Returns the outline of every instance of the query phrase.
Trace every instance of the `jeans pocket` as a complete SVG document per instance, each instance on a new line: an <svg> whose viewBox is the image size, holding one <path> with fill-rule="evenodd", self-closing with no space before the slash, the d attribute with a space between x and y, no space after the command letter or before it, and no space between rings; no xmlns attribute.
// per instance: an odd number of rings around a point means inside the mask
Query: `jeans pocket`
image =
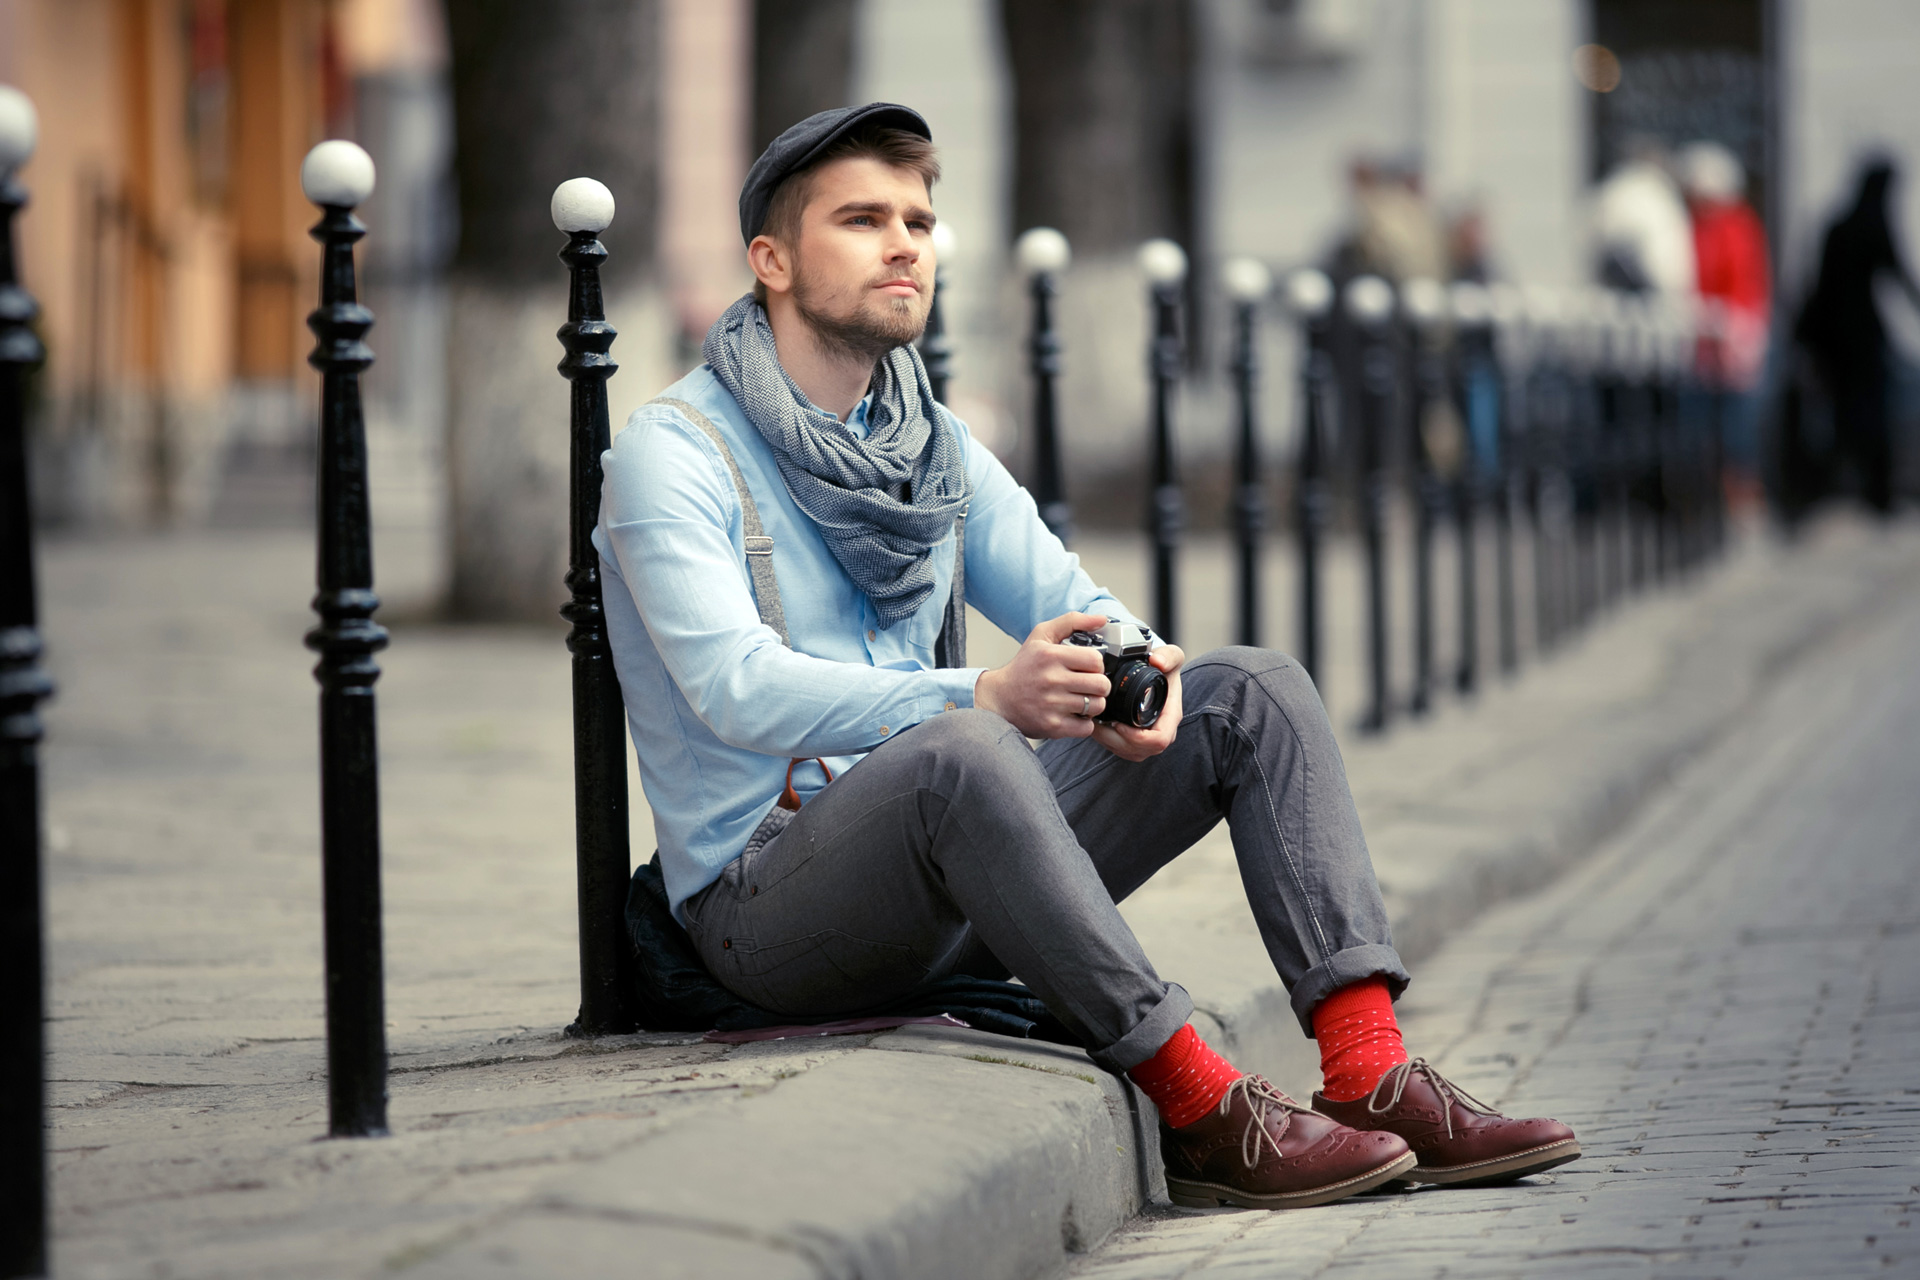
<svg viewBox="0 0 1920 1280"><path fill-rule="evenodd" d="M811 842L796 834L783 840L798 813L776 806L757 825L740 856L723 871L722 878L735 898L742 901L757 894L761 889L783 878L808 860L812 853Z"/></svg>

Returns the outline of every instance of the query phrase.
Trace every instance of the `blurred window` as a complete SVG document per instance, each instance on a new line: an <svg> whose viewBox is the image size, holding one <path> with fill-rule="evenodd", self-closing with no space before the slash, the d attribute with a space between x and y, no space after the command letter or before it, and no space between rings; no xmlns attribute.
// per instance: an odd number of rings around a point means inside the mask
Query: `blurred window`
<svg viewBox="0 0 1920 1280"><path fill-rule="evenodd" d="M227 194L229 169L228 130L229 96L227 0L189 0L181 9L189 72L186 83L185 126L195 198L204 205L223 206Z"/></svg>

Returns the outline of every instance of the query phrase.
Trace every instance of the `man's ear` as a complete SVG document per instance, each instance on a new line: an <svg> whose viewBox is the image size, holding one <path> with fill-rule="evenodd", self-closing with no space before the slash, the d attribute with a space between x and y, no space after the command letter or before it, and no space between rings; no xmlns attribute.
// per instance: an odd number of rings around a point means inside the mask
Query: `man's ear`
<svg viewBox="0 0 1920 1280"><path fill-rule="evenodd" d="M791 289L793 276L791 254L787 247L768 235L762 234L753 239L747 249L748 264L755 275L768 292L784 294Z"/></svg>

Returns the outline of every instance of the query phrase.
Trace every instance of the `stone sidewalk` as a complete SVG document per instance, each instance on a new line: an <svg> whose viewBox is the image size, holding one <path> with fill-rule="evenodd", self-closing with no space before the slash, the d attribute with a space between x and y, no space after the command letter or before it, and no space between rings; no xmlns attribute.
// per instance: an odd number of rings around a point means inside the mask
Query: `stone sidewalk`
<svg viewBox="0 0 1920 1280"><path fill-rule="evenodd" d="M53 543L45 554L46 631L60 698L47 709L56 1258L63 1276L202 1275L542 1274L553 1259L661 1274L1033 1276L1100 1242L1156 1191L1153 1130L1136 1097L1074 1054L954 1030L728 1047L659 1034L574 1044L557 1036L576 1004L567 671L559 630L451 628L423 620L431 556L385 533L380 579L398 622L380 686L393 1139L324 1142L313 690L304 649L311 544L289 533ZM1547 880L1595 844L1685 759L1728 731L1770 675L1861 617L1920 589L1920 530L1875 531L1839 521L1790 552L1756 539L1700 586L1638 601L1520 679L1377 740L1345 742L1349 767L1402 942L1416 959L1492 902ZM1126 906L1161 971L1192 989L1223 1048L1297 1090L1311 1085L1313 1062L1257 947L1225 846L1214 839L1173 866ZM1218 546L1191 556L1192 648L1224 638L1225 554ZM1133 548L1092 545L1088 561L1123 597L1138 598L1144 561ZM1354 574L1336 575L1336 616L1353 614ZM1338 722L1351 666L1327 677ZM974 660L996 660L983 628Z"/></svg>
<svg viewBox="0 0 1920 1280"><path fill-rule="evenodd" d="M1920 1094L1912 1067L1920 1047L1920 749L1920 597L1907 595L1893 614L1852 630L1785 678L1741 724L1573 874L1540 895L1497 909L1441 947L1401 1005L1407 1040L1471 1092L1514 1114L1554 1114L1577 1127L1584 1159L1519 1186L1368 1197L1291 1215L1157 1208L1069 1272L1079 1280L1160 1280L1291 1275L1345 1279L1476 1276L1765 1277L1912 1275L1919 1271Z"/></svg>

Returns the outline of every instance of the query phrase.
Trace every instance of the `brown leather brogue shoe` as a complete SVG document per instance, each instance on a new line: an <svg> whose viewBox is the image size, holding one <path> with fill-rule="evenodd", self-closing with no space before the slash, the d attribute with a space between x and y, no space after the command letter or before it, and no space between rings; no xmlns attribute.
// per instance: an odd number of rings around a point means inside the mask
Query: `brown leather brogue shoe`
<svg viewBox="0 0 1920 1280"><path fill-rule="evenodd" d="M1161 1125L1161 1142L1169 1193L1173 1203L1189 1207L1213 1207L1224 1204L1247 1208L1278 1209L1310 1207L1360 1193L1411 1173L1416 1158L1402 1139L1388 1132L1359 1133L1296 1103L1257 1075L1234 1080L1217 1109L1200 1120L1176 1130Z"/></svg>
<svg viewBox="0 0 1920 1280"><path fill-rule="evenodd" d="M1407 1140L1419 1163L1404 1180L1452 1186L1473 1186L1508 1182L1556 1167L1578 1158L1582 1151L1571 1128L1553 1119L1510 1119L1482 1103L1446 1079L1425 1060L1416 1058L1387 1071L1367 1098L1339 1102L1314 1094L1314 1109L1350 1128L1394 1133Z"/></svg>

